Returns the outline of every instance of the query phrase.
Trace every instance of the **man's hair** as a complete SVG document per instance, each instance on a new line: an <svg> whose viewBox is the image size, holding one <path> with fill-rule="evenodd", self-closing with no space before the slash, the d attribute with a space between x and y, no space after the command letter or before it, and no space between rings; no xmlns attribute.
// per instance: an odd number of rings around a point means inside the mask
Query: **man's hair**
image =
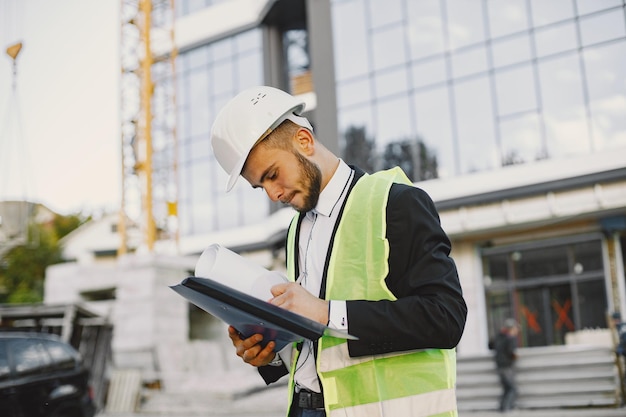
<svg viewBox="0 0 626 417"><path fill-rule="evenodd" d="M289 120L285 120L277 127L264 139L259 143L272 149L276 149L291 150L293 145L292 146L291 140L295 134L301 127Z"/></svg>

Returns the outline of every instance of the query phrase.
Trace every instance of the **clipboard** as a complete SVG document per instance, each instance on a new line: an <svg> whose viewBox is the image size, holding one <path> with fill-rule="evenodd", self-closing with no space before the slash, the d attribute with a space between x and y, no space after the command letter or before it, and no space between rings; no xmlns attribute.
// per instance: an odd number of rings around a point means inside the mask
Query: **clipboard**
<svg viewBox="0 0 626 417"><path fill-rule="evenodd" d="M280 350L288 344L306 339L315 340L324 335L354 340L358 339L344 331L330 328L317 322L225 285L211 279L192 276L186 278L179 284L170 287L176 292L203 310L232 326L245 338L257 333L263 335L262 347L270 341L276 341L276 351Z"/></svg>

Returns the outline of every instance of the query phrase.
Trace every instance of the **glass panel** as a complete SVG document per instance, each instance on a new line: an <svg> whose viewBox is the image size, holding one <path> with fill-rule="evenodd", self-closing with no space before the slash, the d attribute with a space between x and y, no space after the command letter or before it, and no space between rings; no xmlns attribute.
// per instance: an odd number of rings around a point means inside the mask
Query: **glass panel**
<svg viewBox="0 0 626 417"><path fill-rule="evenodd" d="M383 1L373 1L367 2L369 5L369 17L371 22L371 26L374 28L394 23L399 23L402 19L404 14L403 5L401 0L387 0Z"/></svg>
<svg viewBox="0 0 626 417"><path fill-rule="evenodd" d="M344 80L359 75L368 73L369 69L368 58L369 54L368 50L367 33L365 14L363 2L351 1L353 2L333 2L332 19L334 43L334 60L337 80ZM350 22L350 30L345 30L346 22Z"/></svg>
<svg viewBox="0 0 626 417"><path fill-rule="evenodd" d="M622 38L626 35L624 16L624 10L621 8L610 12L581 18L580 23L581 35L583 47L601 42Z"/></svg>
<svg viewBox="0 0 626 417"><path fill-rule="evenodd" d="M452 54L452 71L455 78L487 71L487 59L486 50L484 46L468 49Z"/></svg>
<svg viewBox="0 0 626 417"><path fill-rule="evenodd" d="M510 316L518 318L522 326L522 338L523 346L539 346L555 344L565 344L566 333L585 328L606 328L607 294L604 282L603 261L600 241L596 239L584 242L501 253L483 256L484 279L488 306L489 324L496 323L506 305L504 289L507 282L513 285L513 300L516 314ZM500 305L496 305L493 301L499 295ZM510 273L508 267L512 262L514 271ZM532 277L536 281L527 281Z"/></svg>
<svg viewBox="0 0 626 417"><path fill-rule="evenodd" d="M549 157L556 157L590 152L590 142L583 98L582 82L580 74L578 57L573 55L557 59L539 63L539 72L544 112L544 119L547 138L547 152Z"/></svg>
<svg viewBox="0 0 626 417"><path fill-rule="evenodd" d="M626 84L623 79L626 72L626 42L623 41L601 47L584 50L584 58L588 84L588 91L590 102L591 119L593 128L594 146L597 150L610 149L626 146L626 91Z"/></svg>
<svg viewBox="0 0 626 417"><path fill-rule="evenodd" d="M407 18L409 23L408 30L408 40L410 44L411 55L414 59L441 53L444 49L443 32L440 2L408 1L407 4L408 9Z"/></svg>
<svg viewBox="0 0 626 417"><path fill-rule="evenodd" d="M209 50L211 53L213 62L229 58L233 55L234 51L234 45L233 38L226 38L226 39L218 41L210 45Z"/></svg>
<svg viewBox="0 0 626 417"><path fill-rule="evenodd" d="M207 130L207 134L202 136L196 137L191 139L190 144L191 160L202 160L204 164L205 159L209 157L212 153L209 136ZM208 123L207 126L208 129Z"/></svg>
<svg viewBox="0 0 626 417"><path fill-rule="evenodd" d="M425 61L421 61L412 65L412 83L414 87L421 87L435 84L443 82L447 79L446 72L446 67L444 58L436 58Z"/></svg>
<svg viewBox="0 0 626 417"><path fill-rule="evenodd" d="M343 134L352 128L365 129L365 136L370 139L376 140L374 133L372 110L371 106L360 106L360 107L340 112L338 116L339 129L343 138Z"/></svg>
<svg viewBox="0 0 626 417"><path fill-rule="evenodd" d="M489 312L488 317L488 324L489 340L492 342L499 331L502 324L507 318L516 317L510 302L510 293L506 290L489 290L486 296L487 308Z"/></svg>
<svg viewBox="0 0 626 417"><path fill-rule="evenodd" d="M45 341L44 344L52 360L53 366L58 369L73 369L75 365L75 358L74 353L70 350L68 346L57 342L51 341Z"/></svg>
<svg viewBox="0 0 626 417"><path fill-rule="evenodd" d="M452 4L447 1L448 30L448 34L451 48L454 49L484 41L485 39L482 2L470 1L463 1Z"/></svg>
<svg viewBox="0 0 626 417"><path fill-rule="evenodd" d="M531 4L531 8L533 16L533 22L535 26L540 26L564 20L573 18L574 14L572 0L552 0L548 1L544 0L532 0Z"/></svg>
<svg viewBox="0 0 626 417"><path fill-rule="evenodd" d="M526 163L541 159L543 159L544 151L542 143L542 137L539 118L537 114L527 114L514 118L504 120L500 122L500 131L502 146L502 165L504 166L522 163Z"/></svg>
<svg viewBox="0 0 626 417"><path fill-rule="evenodd" d="M372 35L373 63L375 70L391 67L405 63L407 58L405 53L406 49L403 28L400 26L385 30L381 30L376 32Z"/></svg>
<svg viewBox="0 0 626 417"><path fill-rule="evenodd" d="M460 161L462 173L474 172L489 169L500 165L498 158L494 132L493 111L489 83L487 77L480 78L460 83L455 86L455 92L459 154L463 156Z"/></svg>
<svg viewBox="0 0 626 417"><path fill-rule="evenodd" d="M374 80L377 98L381 98L398 93L406 92L408 89L408 84L406 68L404 66L399 69L395 70L376 73Z"/></svg>
<svg viewBox="0 0 626 417"><path fill-rule="evenodd" d="M258 51L262 48L262 44L261 31L258 29L254 29L243 33L239 34L235 37L235 41L237 48L238 53L243 54L243 53L253 51L253 52Z"/></svg>
<svg viewBox="0 0 626 417"><path fill-rule="evenodd" d="M498 105L498 113L500 116L537 109L537 104L535 90L535 79L531 65L526 65L508 70L502 70L496 73L495 77Z"/></svg>
<svg viewBox="0 0 626 417"><path fill-rule="evenodd" d="M530 40L528 34L523 34L525 35L494 41L492 44L493 66L500 67L512 64L530 61L532 56L530 46Z"/></svg>
<svg viewBox="0 0 626 417"><path fill-rule="evenodd" d="M411 137L409 105L407 96L403 96L398 98L382 101L378 103L376 114L376 139L377 147L380 149L389 142L402 140Z"/></svg>
<svg viewBox="0 0 626 417"><path fill-rule="evenodd" d="M622 0L577 0L577 8L580 15L585 14L605 9L611 7L622 5Z"/></svg>
<svg viewBox="0 0 626 417"><path fill-rule="evenodd" d="M576 274L603 271L603 258L601 244L599 241L592 241L572 245L573 259L574 264L573 267L573 272Z"/></svg>
<svg viewBox="0 0 626 417"><path fill-rule="evenodd" d="M208 47L200 47L186 52L184 56L184 60L187 64L187 68L191 70L200 67L206 66L209 61L209 51Z"/></svg>
<svg viewBox="0 0 626 417"><path fill-rule="evenodd" d="M189 93L189 97L190 101L187 114L189 125L189 135L200 135L208 131L206 119L208 115L209 99L208 95L210 91L209 86L208 77L205 71L195 71L190 74L188 79Z"/></svg>
<svg viewBox="0 0 626 417"><path fill-rule="evenodd" d="M484 276L485 285L498 284L502 284L507 282L509 278L508 263L509 256L506 254L499 254L497 255L492 255L486 258L485 257Z"/></svg>
<svg viewBox="0 0 626 417"><path fill-rule="evenodd" d="M283 36L283 44L285 45L286 53L285 53L287 64L287 71L289 78L299 75L309 70L310 66L310 60L308 52L308 31L301 29L293 29L285 32Z"/></svg>
<svg viewBox="0 0 626 417"><path fill-rule="evenodd" d="M580 318L580 324L579 328L583 329L588 328L607 328L606 315L608 309L606 289L602 279L580 282L577 285L578 301L578 315Z"/></svg>
<svg viewBox="0 0 626 417"><path fill-rule="evenodd" d="M544 346L549 345L550 329L550 318L545 314L549 312L547 305L548 301L543 289L538 288L518 290L516 293L516 303L519 310L520 318L520 328L521 344L523 347Z"/></svg>
<svg viewBox="0 0 626 417"><path fill-rule="evenodd" d="M35 341L17 339L19 340L10 340L8 346L15 363L16 371L19 374L25 374L39 372L49 365L51 361L41 345L41 344Z"/></svg>
<svg viewBox="0 0 626 417"><path fill-rule="evenodd" d="M1 340L0 341L0 381L7 378L10 373L10 368L8 359L8 355L6 347L6 342Z"/></svg>
<svg viewBox="0 0 626 417"><path fill-rule="evenodd" d="M566 246L552 247L526 250L522 252L513 252L511 256L515 266L515 279L543 278L558 275L567 275L569 272L569 266Z"/></svg>
<svg viewBox="0 0 626 417"><path fill-rule="evenodd" d="M491 37L494 38L522 31L527 30L528 26L528 20L526 12L526 0L509 0L505 1L497 0L491 0L487 2L489 15L490 33Z"/></svg>
<svg viewBox="0 0 626 417"><path fill-rule="evenodd" d="M235 89L234 76L234 66L232 60L222 61L216 64L214 64L211 79L211 88L214 95L223 94L228 94Z"/></svg>
<svg viewBox="0 0 626 417"><path fill-rule="evenodd" d="M566 51L572 51L576 49L578 44L576 36L576 30L573 22L566 23L535 30L535 43L538 58L553 54Z"/></svg>
<svg viewBox="0 0 626 417"><path fill-rule="evenodd" d="M414 95L414 106L416 113L416 117L417 133L428 147L434 150L437 157L438 169L438 174L439 178L444 178L452 176L456 174L455 162L455 147L453 146L452 125L447 87L442 87L418 93Z"/></svg>
<svg viewBox="0 0 626 417"><path fill-rule="evenodd" d="M258 50L257 52L247 54L239 57L236 62L237 76L237 85L240 90L264 83L262 79L263 77L262 58L261 54Z"/></svg>
<svg viewBox="0 0 626 417"><path fill-rule="evenodd" d="M354 81L338 83L337 86L337 97L338 107L342 108L353 105L367 103L372 100L372 95L370 90L371 80L368 78L361 78Z"/></svg>
<svg viewBox="0 0 626 417"><path fill-rule="evenodd" d="M552 321L552 328L554 332L552 336L551 344L557 345L561 345L565 344L565 334L576 330L574 319L571 289L569 284L550 287L550 313Z"/></svg>

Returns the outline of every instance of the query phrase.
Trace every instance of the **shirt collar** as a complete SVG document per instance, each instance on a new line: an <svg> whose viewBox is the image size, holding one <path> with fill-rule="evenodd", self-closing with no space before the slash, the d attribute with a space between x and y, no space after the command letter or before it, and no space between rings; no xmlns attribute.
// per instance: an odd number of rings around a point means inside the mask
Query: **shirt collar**
<svg viewBox="0 0 626 417"><path fill-rule="evenodd" d="M352 176L352 170L343 160L339 159L339 164L335 172L326 186L320 194L316 207L307 213L307 216L311 216L319 214L328 217L332 214L333 210L337 205L337 203L341 198L347 188L347 184Z"/></svg>

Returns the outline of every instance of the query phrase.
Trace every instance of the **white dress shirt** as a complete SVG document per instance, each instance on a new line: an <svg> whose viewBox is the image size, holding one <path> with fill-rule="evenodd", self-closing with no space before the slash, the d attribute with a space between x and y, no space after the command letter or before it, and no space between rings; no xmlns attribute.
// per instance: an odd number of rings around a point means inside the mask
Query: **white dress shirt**
<svg viewBox="0 0 626 417"><path fill-rule="evenodd" d="M329 182L320 194L318 202L315 208L307 213L300 226L299 245L299 273L298 282L313 295L319 296L324 268L332 234L342 205L346 197L354 172L344 161L340 159L338 167ZM317 392L321 391L315 367L314 355L312 351L313 345L311 341L305 340L301 352L295 374L295 381L297 386ZM345 301L330 301L329 327L348 330L346 306Z"/></svg>

